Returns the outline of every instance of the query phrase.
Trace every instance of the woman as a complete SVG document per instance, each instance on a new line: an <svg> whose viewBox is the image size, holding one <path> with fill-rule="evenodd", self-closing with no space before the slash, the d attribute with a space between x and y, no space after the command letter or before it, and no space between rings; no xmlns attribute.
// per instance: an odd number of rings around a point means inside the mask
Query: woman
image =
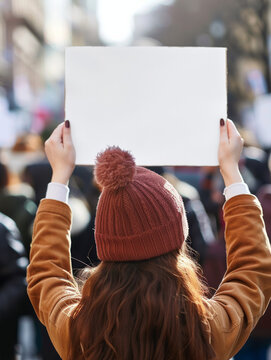
<svg viewBox="0 0 271 360"><path fill-rule="evenodd" d="M44 323L54 345L62 359L129 360L229 359L242 347L259 318L264 312L271 295L271 257L269 241L266 235L259 202L249 191L239 172L238 163L242 148L242 140L233 123L228 119L227 126L222 118L220 124L219 165L226 187L225 191L226 201L224 208L224 216L226 225L227 271L216 294L209 301L204 295L205 289L198 275L196 266L188 256L185 243L188 233L186 217L181 198L167 181L151 171L136 166L130 154L117 148L110 148L98 155L95 170L96 180L103 190L98 203L95 225L95 236L98 255L102 262L96 268L86 270L84 274L85 282L79 287L72 276L69 248L70 244L69 236L72 212L67 204L69 178L74 168L75 154L72 142L69 122L59 125L46 143L46 153L53 170L52 182L48 186L46 199L42 200L35 221L30 264L28 268L28 293L39 319Z"/></svg>

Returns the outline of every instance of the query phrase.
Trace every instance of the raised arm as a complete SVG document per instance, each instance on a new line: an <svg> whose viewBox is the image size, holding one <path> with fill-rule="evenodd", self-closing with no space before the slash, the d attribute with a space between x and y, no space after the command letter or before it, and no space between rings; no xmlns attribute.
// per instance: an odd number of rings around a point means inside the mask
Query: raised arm
<svg viewBox="0 0 271 360"><path fill-rule="evenodd" d="M30 256L30 264L27 271L28 293L30 299L39 319L46 327L50 337L56 349L62 358L66 359L67 343L69 337L68 320L70 315L80 300L80 295L72 274L70 254L70 239L71 211L68 205L61 201L49 199L43 199L39 207L34 224L33 235ZM71 138L70 128L61 124L55 130L47 142L45 149L53 171L53 176L52 180L60 184L67 184L74 167L75 154Z"/></svg>
<svg viewBox="0 0 271 360"><path fill-rule="evenodd" d="M233 196L239 192L243 182L238 167L238 163L240 156L243 142L233 123L229 120L226 125L222 122L220 128L220 140L219 155L220 169L227 189L231 189L231 196L224 205L225 234L227 257L227 270L222 282L213 298L207 302L212 315L210 321L212 338L211 340L218 359L228 359L238 352L245 342L259 319L263 314L271 297L271 254L270 245L266 233L260 204L255 196L245 193Z"/></svg>

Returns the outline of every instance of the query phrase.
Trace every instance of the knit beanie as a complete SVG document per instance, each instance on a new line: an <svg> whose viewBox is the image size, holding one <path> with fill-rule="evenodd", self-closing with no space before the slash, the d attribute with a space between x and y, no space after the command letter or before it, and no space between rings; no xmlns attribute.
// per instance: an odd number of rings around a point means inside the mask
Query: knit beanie
<svg viewBox="0 0 271 360"><path fill-rule="evenodd" d="M180 249L188 234L188 225L182 199L174 187L161 176L145 168L136 166L133 156L128 152L116 147L109 147L103 152L97 155L94 172L96 180L102 191L98 202L95 223L95 240L99 259L105 261L131 261L149 259L167 253L176 249Z"/></svg>

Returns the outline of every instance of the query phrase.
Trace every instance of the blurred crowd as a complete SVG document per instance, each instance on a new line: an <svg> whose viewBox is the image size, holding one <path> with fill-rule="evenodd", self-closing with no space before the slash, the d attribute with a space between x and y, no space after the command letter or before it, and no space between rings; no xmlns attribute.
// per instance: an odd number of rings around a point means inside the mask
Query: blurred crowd
<svg viewBox="0 0 271 360"><path fill-rule="evenodd" d="M47 186L51 178L51 169L43 151L43 143L51 129L45 129L43 136L28 135L18 138L12 149L1 152L0 175L0 331L0 359L49 360L59 359L42 324L37 319L27 297L25 276L28 263L33 222L39 202L45 195ZM193 255L203 268L203 273L211 289L208 296L212 295L219 284L226 269L224 234L224 225L222 211L224 200L223 192L224 186L218 167L153 167L150 169L163 176L174 185L183 198L186 208L190 232L188 240ZM70 198L69 203L73 212L73 220L71 234L72 243L71 248L73 270L75 277L78 270L87 265L93 266L99 263L95 249L94 232L95 210L100 191L94 179L91 167L77 166L70 181ZM262 204L269 237L271 236L271 158L269 152L251 145L247 140L240 164L240 168L244 179L253 194L257 195ZM271 340L271 307L260 321L245 346L234 359L248 359L267 360L270 354Z"/></svg>

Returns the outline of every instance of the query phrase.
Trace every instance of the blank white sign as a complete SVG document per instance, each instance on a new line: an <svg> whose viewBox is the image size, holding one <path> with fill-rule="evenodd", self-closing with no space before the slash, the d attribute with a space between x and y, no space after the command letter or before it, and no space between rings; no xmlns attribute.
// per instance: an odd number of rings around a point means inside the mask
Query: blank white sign
<svg viewBox="0 0 271 360"><path fill-rule="evenodd" d="M115 145L132 152L138 165L218 165L217 153L219 138L219 119L227 117L226 60L226 48L216 48L148 47L71 47L66 49L66 117L71 123L72 133L77 155L76 164L94 164L96 154L109 146Z"/></svg>

